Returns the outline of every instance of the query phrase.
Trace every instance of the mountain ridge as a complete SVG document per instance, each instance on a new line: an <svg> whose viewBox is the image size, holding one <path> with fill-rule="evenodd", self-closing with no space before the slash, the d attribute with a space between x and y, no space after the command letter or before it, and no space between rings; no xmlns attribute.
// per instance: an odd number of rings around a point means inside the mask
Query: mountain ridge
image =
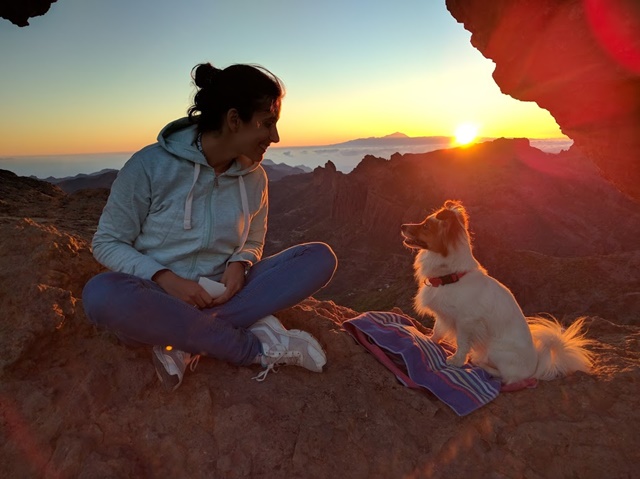
<svg viewBox="0 0 640 479"><path fill-rule="evenodd" d="M342 142L325 145L317 145L328 148L331 147L335 148L344 147L362 147L391 146L399 144L414 143L436 144L443 143L452 143L452 137L448 136L429 136L411 137L399 132L397 132L381 137L372 137L353 139Z"/></svg>
<svg viewBox="0 0 640 479"><path fill-rule="evenodd" d="M88 174L78 174L73 176L61 177L48 177L42 180L59 187L67 193L74 193L80 190L87 189L103 188L110 189L113 182L117 176L119 170L107 168L96 172ZM264 159L262 163L268 178L271 182L279 180L286 176L307 173L312 171L311 168L302 165L296 166L291 166L284 163L276 163L268 159ZM32 176L29 178L39 179Z"/></svg>
<svg viewBox="0 0 640 479"><path fill-rule="evenodd" d="M370 309L366 297L382 308L398 306L405 310L412 310L413 281L410 252L402 247L399 234L400 225L405 222L418 222L448 199L462 200L469 212L476 254L488 270L505 276L516 297L530 291L526 276L511 275L509 265L515 261L512 252L536 251L544 255L550 266L559 257L587 257L636 251L640 228L640 207L601 177L596 169L574 149L560 154L547 154L529 145L528 140L509 140L501 139L468 147L434 151L423 154L392 155L389 160L367 155L350 174L341 173L330 163L314 170L313 174L281 180L271 193L271 212L267 251L271 252L299 241L322 240L334 246L343 264L332 281L318 297L359 309ZM639 283L621 281L619 294L614 294L622 305L626 293L640 290ZM528 293L522 305L530 313L535 314L544 302ZM571 313L563 304L562 294L546 300L548 309ZM383 301L376 297L381 283L397 292ZM565 291L561 278L550 277L546 281L556 285L556 291ZM634 308L624 316L640 315L640 309ZM545 282L540 276L538 286L544 291ZM633 276L632 269L624 269Z"/></svg>

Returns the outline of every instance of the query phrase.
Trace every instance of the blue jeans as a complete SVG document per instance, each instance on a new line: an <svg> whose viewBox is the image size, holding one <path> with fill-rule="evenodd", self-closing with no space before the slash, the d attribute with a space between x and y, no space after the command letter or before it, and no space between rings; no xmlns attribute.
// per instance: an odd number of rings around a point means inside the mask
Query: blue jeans
<svg viewBox="0 0 640 479"><path fill-rule="evenodd" d="M244 287L226 303L210 308L200 310L168 294L154 282L123 273L113 272L102 273L88 281L83 291L83 305L87 316L91 322L116 334L123 342L131 344L138 343L150 345L170 345L182 351L210 356L239 365L249 365L261 351L259 339L247 329L258 320L279 310L290 307L315 293L329 282L337 266L336 256L329 246L323 243L306 243L297 245L257 262L250 270Z"/></svg>

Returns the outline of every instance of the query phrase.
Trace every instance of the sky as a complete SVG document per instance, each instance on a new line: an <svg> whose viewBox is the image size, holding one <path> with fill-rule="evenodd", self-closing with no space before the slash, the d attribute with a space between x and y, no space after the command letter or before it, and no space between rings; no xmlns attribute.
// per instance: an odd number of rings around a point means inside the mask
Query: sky
<svg viewBox="0 0 640 479"><path fill-rule="evenodd" d="M474 123L483 137L564 138L553 117L534 103L521 102L501 93L491 76L495 65L470 45L470 33L447 12L444 0L114 0L57 0L46 15L29 19L30 26L20 28L0 18L0 156L130 152L154 142L162 126L186 114L195 92L189 73L197 63L210 62L221 69L233 63L260 63L281 78L287 88L279 124L280 146L328 145L358 138L378 137L398 132L411 136L451 136L461 123Z"/></svg>

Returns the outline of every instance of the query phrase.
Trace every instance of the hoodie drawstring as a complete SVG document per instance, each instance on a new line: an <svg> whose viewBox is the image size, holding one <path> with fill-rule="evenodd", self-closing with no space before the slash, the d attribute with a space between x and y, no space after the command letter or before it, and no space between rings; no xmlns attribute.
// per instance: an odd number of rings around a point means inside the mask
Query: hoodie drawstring
<svg viewBox="0 0 640 479"><path fill-rule="evenodd" d="M237 253L241 251L245 244L248 237L249 231L249 225L250 221L247 195L243 177L239 175L239 184L243 214L243 230L240 243L238 247L235 251Z"/></svg>
<svg viewBox="0 0 640 479"><path fill-rule="evenodd" d="M194 176L192 184L187 196L185 204L184 218L183 223L183 229L188 230L192 228L191 220L192 214L193 192L195 186L199 176L200 170L200 163L194 163Z"/></svg>

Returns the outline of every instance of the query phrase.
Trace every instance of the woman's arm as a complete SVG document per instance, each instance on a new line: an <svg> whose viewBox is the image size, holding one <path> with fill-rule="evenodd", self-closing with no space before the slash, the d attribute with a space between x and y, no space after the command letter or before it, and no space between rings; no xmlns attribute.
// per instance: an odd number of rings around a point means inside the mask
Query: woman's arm
<svg viewBox="0 0 640 479"><path fill-rule="evenodd" d="M135 275L147 279L152 279L153 275L165 267L149 257L144 255L135 249L133 245L141 230L142 225L149 212L152 194L150 180L141 162L136 160L135 154L122 168L112 186L108 200L100 218L97 230L93 238L92 244L94 257L103 265L111 270Z"/></svg>
<svg viewBox="0 0 640 479"><path fill-rule="evenodd" d="M250 266L259 261L262 257L267 229L268 215L268 188L265 176L262 190L260 207L251 219L247 239L241 250L233 253L227 263L240 262L246 263Z"/></svg>

